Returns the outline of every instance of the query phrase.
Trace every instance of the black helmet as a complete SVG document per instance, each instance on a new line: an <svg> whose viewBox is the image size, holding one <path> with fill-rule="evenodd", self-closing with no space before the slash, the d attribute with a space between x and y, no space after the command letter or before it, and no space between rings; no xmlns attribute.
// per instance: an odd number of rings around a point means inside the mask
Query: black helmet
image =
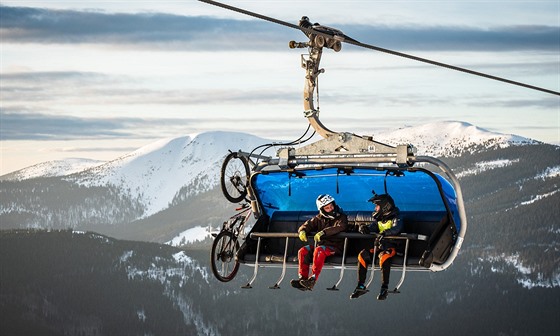
<svg viewBox="0 0 560 336"><path fill-rule="evenodd" d="M374 218L378 219L382 219L386 218L390 216L395 212L396 208L394 201L391 196L387 194L383 194L379 195L374 193L374 196L367 201L380 206L380 210L373 214Z"/></svg>

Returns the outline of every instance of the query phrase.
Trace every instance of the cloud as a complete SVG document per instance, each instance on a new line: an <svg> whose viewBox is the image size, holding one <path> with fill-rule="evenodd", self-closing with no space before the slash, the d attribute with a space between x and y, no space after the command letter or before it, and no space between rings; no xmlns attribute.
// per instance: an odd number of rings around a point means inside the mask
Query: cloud
<svg viewBox="0 0 560 336"><path fill-rule="evenodd" d="M4 42L19 43L95 43L115 45L159 46L169 49L176 49L187 50L192 48L209 50L222 48L229 49L241 49L253 45L253 40L270 41L273 36L266 37L267 33L273 32L277 34L278 27L271 27L263 22L251 22L203 17L183 16L159 13L147 13L135 14L94 12L90 11L57 10L33 8L1 6L0 17L1 36ZM268 41L269 46L274 45Z"/></svg>
<svg viewBox="0 0 560 336"><path fill-rule="evenodd" d="M98 81L96 82L107 80L107 76L100 73L94 72L72 71L36 71L32 72L15 72L2 74L3 80L34 82L51 83L54 81L58 82L68 80L82 81L86 80L90 82L93 81Z"/></svg>
<svg viewBox="0 0 560 336"><path fill-rule="evenodd" d="M8 104L18 105L35 103L67 105L71 102L80 106L93 105L98 107L112 105L174 105L185 106L204 105L209 103L208 97L220 97L219 101L223 104L243 104L260 102L275 103L289 103L300 100L299 92L280 89L270 89L264 88L245 90L239 88L233 89L177 88L162 88L152 89L144 87L139 87L140 80L134 76L113 75L96 72L64 71L45 71L41 72L17 72L2 74L2 89L0 93L0 98L4 103L5 110L19 107Z"/></svg>
<svg viewBox="0 0 560 336"><path fill-rule="evenodd" d="M279 124L293 132L293 120L271 117L254 118L241 116L227 118L221 117L167 118L129 118L125 117L105 118L82 118L65 115L54 116L49 114L20 111L14 112L6 112L0 109L0 137L1 141L18 140L42 140L49 141L93 139L91 140L114 139L157 139L176 136L183 134L195 133L208 130L206 125L213 125L211 129L236 130L239 125L243 125L248 130L264 131L268 126L275 130ZM302 119L302 125L306 125L306 121Z"/></svg>
<svg viewBox="0 0 560 336"><path fill-rule="evenodd" d="M0 6L0 33L3 43L61 43L65 44L82 43L105 44L130 48L161 48L169 50L278 50L287 48L285 41L293 39L305 40L304 36L290 28L259 20L236 20L197 16L186 16L158 13L109 13L93 11L58 10L35 8ZM399 26L349 25L336 26L348 35L362 42L385 48L393 48L399 50L446 50L479 51L540 50L560 51L560 29L556 26L508 26L482 29L474 27L454 26Z"/></svg>
<svg viewBox="0 0 560 336"><path fill-rule="evenodd" d="M52 151L70 153L77 152L81 153L86 152L130 152L134 151L138 149L138 147L132 147L128 146L130 147L75 147L57 148Z"/></svg>
<svg viewBox="0 0 560 336"><path fill-rule="evenodd" d="M480 101L471 103L472 106L487 107L500 107L513 109L534 108L549 110L552 112L557 111L560 106L560 102L558 97L547 96L543 98L525 99L518 98L518 99L512 98L514 99L509 98L506 100L501 100L494 97L486 99L481 99Z"/></svg>
<svg viewBox="0 0 560 336"><path fill-rule="evenodd" d="M94 139L120 137L131 136L130 132L125 131L127 123L138 123L140 120L122 118L120 119L100 119L93 118L89 119L66 116L57 116L35 113L4 113L4 111L0 111L0 132L2 141L9 140L57 140L80 139Z"/></svg>
<svg viewBox="0 0 560 336"><path fill-rule="evenodd" d="M497 27L490 29L481 29L473 27L433 26L411 27L369 26L349 26L354 32L352 37L362 42L390 48L413 50L477 51L500 51L523 50L560 50L560 31L558 27L544 26L513 26Z"/></svg>

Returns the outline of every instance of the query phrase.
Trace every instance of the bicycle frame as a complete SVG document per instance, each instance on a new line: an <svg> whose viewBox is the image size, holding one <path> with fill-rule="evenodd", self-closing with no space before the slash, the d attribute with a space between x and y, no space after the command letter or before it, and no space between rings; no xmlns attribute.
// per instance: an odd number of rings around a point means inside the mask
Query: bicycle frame
<svg viewBox="0 0 560 336"><path fill-rule="evenodd" d="M212 272L219 281L226 282L231 281L235 276L239 268L240 263L237 259L237 253L239 249L239 236L243 236L245 225L253 211L247 202L235 210L240 211L224 222L221 231L216 234L212 234L215 238L212 246L211 259Z"/></svg>
<svg viewBox="0 0 560 336"><path fill-rule="evenodd" d="M240 208L236 208L237 213L233 216L229 218L229 220L223 223L222 231L229 231L233 233L236 240L239 238L240 234L243 234L244 227L249 218L252 213L251 209L248 203L243 203Z"/></svg>

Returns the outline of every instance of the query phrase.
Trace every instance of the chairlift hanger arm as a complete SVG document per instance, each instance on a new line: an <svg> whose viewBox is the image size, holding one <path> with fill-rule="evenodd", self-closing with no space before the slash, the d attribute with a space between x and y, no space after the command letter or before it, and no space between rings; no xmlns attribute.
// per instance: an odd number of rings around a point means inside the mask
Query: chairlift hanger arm
<svg viewBox="0 0 560 336"><path fill-rule="evenodd" d="M362 43L345 35L335 35L334 37L341 42L348 43L360 47L390 54L441 67L474 75L493 80L499 81L518 86L551 94L560 96L560 92L520 82L511 80L501 77L495 76L480 72L420 57L375 46L368 44ZM292 28L300 30L306 34L313 34L333 39L333 35L315 29L302 27L298 25L293 24L266 16L211 0L199 0L199 1L220 7L257 18L261 19Z"/></svg>

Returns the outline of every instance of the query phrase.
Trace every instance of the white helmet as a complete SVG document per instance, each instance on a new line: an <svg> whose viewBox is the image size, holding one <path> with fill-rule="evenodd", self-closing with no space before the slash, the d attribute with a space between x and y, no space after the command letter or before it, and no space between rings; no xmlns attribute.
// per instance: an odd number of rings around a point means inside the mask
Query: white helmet
<svg viewBox="0 0 560 336"><path fill-rule="evenodd" d="M331 196L327 194L320 194L316 200L317 209L320 211L323 207L331 203L335 202L335 199Z"/></svg>

